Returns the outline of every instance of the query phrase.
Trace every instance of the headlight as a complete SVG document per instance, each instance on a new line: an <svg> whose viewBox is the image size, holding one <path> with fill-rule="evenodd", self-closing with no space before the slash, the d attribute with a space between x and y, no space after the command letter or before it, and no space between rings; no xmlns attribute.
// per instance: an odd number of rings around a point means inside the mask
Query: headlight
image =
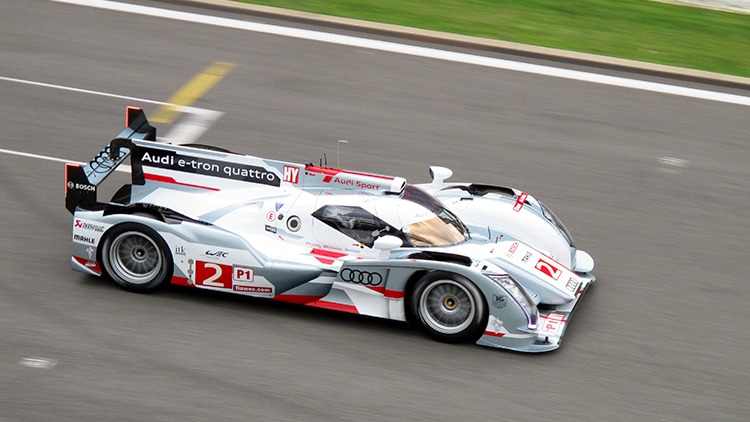
<svg viewBox="0 0 750 422"><path fill-rule="evenodd" d="M488 277L494 281L510 294L526 313L528 324L528 329L534 330L537 328L538 310L531 298L528 294L513 278L508 275L503 275L489 274Z"/></svg>
<svg viewBox="0 0 750 422"><path fill-rule="evenodd" d="M559 218L545 205L540 201L538 202L542 209L544 216L559 229L562 234L570 246L574 248L575 244L571 234Z"/></svg>

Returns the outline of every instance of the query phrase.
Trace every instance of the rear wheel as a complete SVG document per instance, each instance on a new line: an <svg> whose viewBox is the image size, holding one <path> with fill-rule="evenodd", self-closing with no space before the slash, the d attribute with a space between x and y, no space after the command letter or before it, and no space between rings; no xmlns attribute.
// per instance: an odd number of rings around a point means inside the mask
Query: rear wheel
<svg viewBox="0 0 750 422"><path fill-rule="evenodd" d="M428 273L418 281L412 293L410 303L412 315L428 335L438 340L452 343L477 340L482 333L487 320L487 309L484 298L476 286L467 279L456 274L441 271Z"/></svg>
<svg viewBox="0 0 750 422"><path fill-rule="evenodd" d="M154 290L162 284L172 271L172 260L166 243L156 231L144 225L133 223L127 223L115 227L108 233L101 245L101 260L104 271L118 284L129 291L144 292Z"/></svg>

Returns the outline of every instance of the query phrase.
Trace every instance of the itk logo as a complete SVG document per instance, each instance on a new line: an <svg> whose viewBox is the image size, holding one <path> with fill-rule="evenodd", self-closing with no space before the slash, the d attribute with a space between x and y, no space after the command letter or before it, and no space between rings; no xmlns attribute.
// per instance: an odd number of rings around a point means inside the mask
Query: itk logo
<svg viewBox="0 0 750 422"><path fill-rule="evenodd" d="M287 166L285 165L283 169L283 180L290 183L297 184L299 179L300 168L292 166Z"/></svg>

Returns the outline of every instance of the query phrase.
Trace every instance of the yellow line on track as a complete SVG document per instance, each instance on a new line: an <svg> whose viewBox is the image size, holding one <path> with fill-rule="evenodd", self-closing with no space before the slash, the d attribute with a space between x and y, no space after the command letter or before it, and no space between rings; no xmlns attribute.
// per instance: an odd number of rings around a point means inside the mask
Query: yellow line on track
<svg viewBox="0 0 750 422"><path fill-rule="evenodd" d="M153 114L149 118L150 122L169 124L173 122L179 114L182 106L189 106L203 96L227 74L228 74L235 65L234 63L220 62L214 62L203 70L203 71L195 76L168 99L167 104L163 105Z"/></svg>

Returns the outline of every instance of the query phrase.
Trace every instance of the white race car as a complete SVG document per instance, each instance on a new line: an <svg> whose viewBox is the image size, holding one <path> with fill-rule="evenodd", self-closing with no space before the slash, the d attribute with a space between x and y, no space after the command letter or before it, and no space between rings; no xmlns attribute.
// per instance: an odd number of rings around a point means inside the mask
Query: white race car
<svg viewBox="0 0 750 422"><path fill-rule="evenodd" d="M410 322L422 328L429 336L445 342L474 341L478 344L527 352L542 352L558 348L574 308L594 278L589 273L595 264L589 254L576 249L570 233L546 206L528 194L511 188L465 183L445 183L452 171L442 167L431 167L432 184L410 185L402 178L263 159L206 146L180 146L156 142L156 132L140 109L129 107L126 128L86 165L66 164L66 207L73 215L73 268L93 275L105 274L127 290L145 292L169 284L240 294ZM108 202L98 202L97 187L130 156L131 183L121 187Z"/></svg>

